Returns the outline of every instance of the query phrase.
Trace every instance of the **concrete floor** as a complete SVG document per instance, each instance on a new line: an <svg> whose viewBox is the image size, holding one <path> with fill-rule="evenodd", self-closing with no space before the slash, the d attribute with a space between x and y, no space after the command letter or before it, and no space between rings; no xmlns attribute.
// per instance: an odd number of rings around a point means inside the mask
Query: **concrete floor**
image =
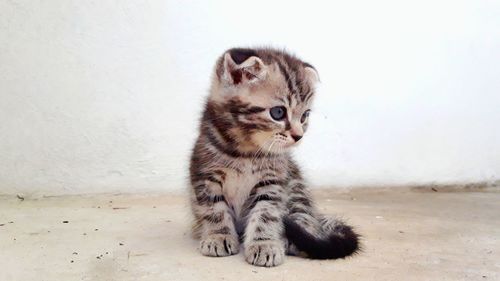
<svg viewBox="0 0 500 281"><path fill-rule="evenodd" d="M202 257L196 250L197 244L189 235L189 217L185 197L177 195L109 195L53 197L23 200L7 196L0 197L0 280L205 280L433 280L500 280L500 191L496 190L478 192L366 191L335 192L322 190L315 192L319 207L326 213L343 214L363 235L364 252L347 260L315 261L288 256L284 264L275 268L260 268L247 265L241 255L223 258Z"/></svg>

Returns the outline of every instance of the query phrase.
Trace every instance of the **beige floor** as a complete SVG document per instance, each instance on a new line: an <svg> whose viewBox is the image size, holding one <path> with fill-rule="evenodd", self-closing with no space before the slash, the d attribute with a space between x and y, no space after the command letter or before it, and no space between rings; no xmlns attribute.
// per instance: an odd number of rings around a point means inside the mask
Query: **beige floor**
<svg viewBox="0 0 500 281"><path fill-rule="evenodd" d="M233 280L484 280L500 280L500 192L494 190L479 192L438 192L407 191L403 192L371 191L336 192L320 191L314 193L323 212L343 214L363 235L364 252L347 260L314 261L289 256L284 265L274 268L260 268L247 265L241 255L223 258L202 257L196 250L197 243L190 238L188 230L189 217L183 196L168 195L112 195L57 197L21 200L14 197L0 197L0 280Z"/></svg>

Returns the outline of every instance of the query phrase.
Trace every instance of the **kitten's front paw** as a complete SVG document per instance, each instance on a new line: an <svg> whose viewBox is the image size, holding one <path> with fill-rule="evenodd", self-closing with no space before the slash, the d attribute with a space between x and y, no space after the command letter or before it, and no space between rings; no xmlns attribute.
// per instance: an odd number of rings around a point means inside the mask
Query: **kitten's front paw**
<svg viewBox="0 0 500 281"><path fill-rule="evenodd" d="M285 250L282 241L271 240L267 241L254 242L248 245L245 249L245 258L248 263L258 266L263 266L270 267L279 265L283 263L285 255Z"/></svg>
<svg viewBox="0 0 500 281"><path fill-rule="evenodd" d="M208 236L201 240L200 245L200 250L203 255L208 256L219 257L233 255L238 253L239 249L239 244L238 240L234 237L230 235L220 234L213 234Z"/></svg>

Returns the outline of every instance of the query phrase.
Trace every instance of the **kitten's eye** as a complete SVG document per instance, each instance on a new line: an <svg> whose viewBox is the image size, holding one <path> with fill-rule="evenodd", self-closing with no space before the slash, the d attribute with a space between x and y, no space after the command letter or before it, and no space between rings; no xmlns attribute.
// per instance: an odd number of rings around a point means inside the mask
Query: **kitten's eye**
<svg viewBox="0 0 500 281"><path fill-rule="evenodd" d="M270 114L272 118L278 121L283 120L286 115L286 108L283 106L277 106L270 109Z"/></svg>
<svg viewBox="0 0 500 281"><path fill-rule="evenodd" d="M302 122L300 123L304 123L309 116L310 112L310 110L306 110L303 114L300 121Z"/></svg>

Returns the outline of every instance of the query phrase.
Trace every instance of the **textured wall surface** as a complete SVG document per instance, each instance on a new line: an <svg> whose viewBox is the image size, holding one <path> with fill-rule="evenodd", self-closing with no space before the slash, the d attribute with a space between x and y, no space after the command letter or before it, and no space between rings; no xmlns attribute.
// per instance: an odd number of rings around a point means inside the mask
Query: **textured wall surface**
<svg viewBox="0 0 500 281"><path fill-rule="evenodd" d="M500 6L498 1L415 1L411 3L396 1L330 1L284 2L256 1L240 6L231 1L95 1L11 1L0 1L0 193L19 192L43 194L180 190L185 187L189 150L195 137L197 123L215 59L225 49L234 46L271 45L288 48L316 66L322 80L312 117L311 128L296 153L313 185L349 186L494 181L500 178Z"/></svg>

